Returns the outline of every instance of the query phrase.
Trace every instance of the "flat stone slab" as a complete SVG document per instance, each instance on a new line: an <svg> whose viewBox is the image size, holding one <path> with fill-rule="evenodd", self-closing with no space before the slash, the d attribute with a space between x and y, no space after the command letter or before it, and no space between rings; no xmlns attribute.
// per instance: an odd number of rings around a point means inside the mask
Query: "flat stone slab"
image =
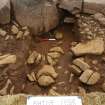
<svg viewBox="0 0 105 105"><path fill-rule="evenodd" d="M0 0L0 24L6 24L10 22L10 16L11 18L10 13L10 0Z"/></svg>
<svg viewBox="0 0 105 105"><path fill-rule="evenodd" d="M79 56L88 54L101 55L104 51L104 42L103 38L96 38L96 39L89 41L85 43L80 43L76 45L76 46L71 48L71 50L75 56Z"/></svg>

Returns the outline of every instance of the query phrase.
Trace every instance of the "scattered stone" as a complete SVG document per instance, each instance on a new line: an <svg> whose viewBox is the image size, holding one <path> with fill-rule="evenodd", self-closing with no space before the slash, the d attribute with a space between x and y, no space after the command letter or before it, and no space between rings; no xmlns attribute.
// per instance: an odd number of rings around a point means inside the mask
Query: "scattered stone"
<svg viewBox="0 0 105 105"><path fill-rule="evenodd" d="M49 56L53 58L54 59L59 58L61 54L57 52L49 52L48 55Z"/></svg>
<svg viewBox="0 0 105 105"><path fill-rule="evenodd" d="M63 33L59 32L57 32L55 33L55 37L58 41L59 40L63 39Z"/></svg>
<svg viewBox="0 0 105 105"><path fill-rule="evenodd" d="M80 76L79 80L83 83L87 84L88 85L92 85L96 84L99 80L100 78L100 74L91 70L86 70L86 72L85 70L81 76Z"/></svg>
<svg viewBox="0 0 105 105"><path fill-rule="evenodd" d="M11 18L10 13L11 9L10 4L10 0L1 0L0 3L0 24L6 24L10 22L10 16Z"/></svg>
<svg viewBox="0 0 105 105"><path fill-rule="evenodd" d="M33 63L37 64L41 63L42 59L42 55L38 53L35 51L33 51L30 55L27 61L28 64L35 64Z"/></svg>
<svg viewBox="0 0 105 105"><path fill-rule="evenodd" d="M32 82L36 81L36 77L34 72L30 73L32 74L27 74L28 80Z"/></svg>
<svg viewBox="0 0 105 105"><path fill-rule="evenodd" d="M18 34L19 30L14 24L11 28L11 32L14 34Z"/></svg>
<svg viewBox="0 0 105 105"><path fill-rule="evenodd" d="M44 65L42 68L42 70L41 68L37 74L37 79L40 86L48 86L54 83L56 81L53 79L57 78L58 74L56 73L54 68L52 66L48 65Z"/></svg>
<svg viewBox="0 0 105 105"><path fill-rule="evenodd" d="M79 56L87 54L91 54L100 55L104 52L104 42L103 38L96 38L96 39L89 41L86 43L80 43L76 45L76 46L71 48L71 49L75 56Z"/></svg>
<svg viewBox="0 0 105 105"><path fill-rule="evenodd" d="M23 36L23 32L21 31L19 31L16 37L16 39L21 39Z"/></svg>
<svg viewBox="0 0 105 105"><path fill-rule="evenodd" d="M4 36L8 33L6 31L0 28L0 35L2 36Z"/></svg>
<svg viewBox="0 0 105 105"><path fill-rule="evenodd" d="M41 68L37 74L37 78L38 78L42 75L48 75L54 78L57 78L58 74L56 73L54 68L52 66L48 65L44 65L42 68L42 70Z"/></svg>
<svg viewBox="0 0 105 105"><path fill-rule="evenodd" d="M74 60L73 59L73 64L80 68L83 72L84 71L90 68L90 67L86 62L85 63L82 59L78 58Z"/></svg>
<svg viewBox="0 0 105 105"><path fill-rule="evenodd" d="M69 83L72 83L74 75L73 73L70 74Z"/></svg>
<svg viewBox="0 0 105 105"><path fill-rule="evenodd" d="M52 48L48 51L53 52L57 52L63 54L64 54L64 52L62 48L60 47L54 47Z"/></svg>
<svg viewBox="0 0 105 105"><path fill-rule="evenodd" d="M69 65L70 71L75 74L78 75L80 75L82 71L81 70L80 68L74 65Z"/></svg>
<svg viewBox="0 0 105 105"><path fill-rule="evenodd" d="M57 93L54 89L50 89L48 93L49 96L61 96L61 94Z"/></svg>
<svg viewBox="0 0 105 105"><path fill-rule="evenodd" d="M100 78L100 74L96 72L93 73L93 74L89 79L87 83L89 85L93 85L97 83L97 82Z"/></svg>
<svg viewBox="0 0 105 105"><path fill-rule="evenodd" d="M97 65L98 63L98 61L96 60L94 60L93 59L92 64Z"/></svg>
<svg viewBox="0 0 105 105"><path fill-rule="evenodd" d="M40 86L48 86L54 83L55 81L52 77L44 75L43 75L39 77L38 82Z"/></svg>
<svg viewBox="0 0 105 105"><path fill-rule="evenodd" d="M49 64L53 66L54 66L58 63L52 58L53 57L47 56L47 60L48 64Z"/></svg>
<svg viewBox="0 0 105 105"><path fill-rule="evenodd" d="M87 70L83 72L79 79L80 81L87 84L88 80L89 80L93 73L93 71L91 70Z"/></svg>
<svg viewBox="0 0 105 105"><path fill-rule="evenodd" d="M23 36L25 37L30 35L30 34L29 30L27 30L25 31Z"/></svg>
<svg viewBox="0 0 105 105"><path fill-rule="evenodd" d="M11 64L16 63L16 55L7 54L5 55L1 55L0 58L0 65Z"/></svg>
<svg viewBox="0 0 105 105"><path fill-rule="evenodd" d="M10 90L10 95L13 95L14 94L15 86L12 86Z"/></svg>
<svg viewBox="0 0 105 105"><path fill-rule="evenodd" d="M7 95L8 88L11 83L11 81L12 80L8 79L3 89L0 90L0 95Z"/></svg>
<svg viewBox="0 0 105 105"><path fill-rule="evenodd" d="M8 34L5 38L5 40L8 40L10 37Z"/></svg>

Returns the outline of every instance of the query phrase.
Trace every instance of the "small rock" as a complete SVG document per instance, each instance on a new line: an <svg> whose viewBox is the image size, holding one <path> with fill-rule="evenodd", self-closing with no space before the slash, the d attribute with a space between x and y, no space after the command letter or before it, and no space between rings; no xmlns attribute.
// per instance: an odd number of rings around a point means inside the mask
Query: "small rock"
<svg viewBox="0 0 105 105"><path fill-rule="evenodd" d="M59 40L63 39L63 34L59 32L56 32L55 37L58 41Z"/></svg>
<svg viewBox="0 0 105 105"><path fill-rule="evenodd" d="M55 82L53 78L49 76L43 75L39 77L38 82L40 86L48 86L54 83Z"/></svg>
<svg viewBox="0 0 105 105"><path fill-rule="evenodd" d="M78 75L80 75L82 71L81 72L80 68L74 65L69 65L70 71L75 74Z"/></svg>
<svg viewBox="0 0 105 105"><path fill-rule="evenodd" d="M84 71L90 68L90 67L86 62L85 63L82 59L78 58L74 60L73 59L73 64L80 68L83 72Z"/></svg>
<svg viewBox="0 0 105 105"><path fill-rule="evenodd" d="M54 78L57 78L58 74L56 73L54 68L52 66L48 65L44 65L42 68L42 70L41 68L37 74L37 78L38 78L42 75L48 75Z"/></svg>
<svg viewBox="0 0 105 105"><path fill-rule="evenodd" d="M98 63L98 61L96 60L94 60L93 59L92 64L97 65Z"/></svg>
<svg viewBox="0 0 105 105"><path fill-rule="evenodd" d="M57 52L49 52L48 55L49 56L53 58L54 59L59 58L61 54Z"/></svg>
<svg viewBox="0 0 105 105"><path fill-rule="evenodd" d="M62 96L54 90L55 89L50 89L48 93L49 96Z"/></svg>
<svg viewBox="0 0 105 105"><path fill-rule="evenodd" d="M57 52L63 54L64 54L64 52L62 48L60 47L54 47L52 48L48 51L53 52Z"/></svg>
<svg viewBox="0 0 105 105"><path fill-rule="evenodd" d="M21 31L19 31L16 37L16 39L21 39L23 36L23 32Z"/></svg>
<svg viewBox="0 0 105 105"><path fill-rule="evenodd" d="M74 74L70 73L72 74L70 74L69 83L72 83L74 75Z"/></svg>
<svg viewBox="0 0 105 105"><path fill-rule="evenodd" d="M30 35L30 34L29 30L27 30L25 31L23 36L25 37Z"/></svg>
<svg viewBox="0 0 105 105"><path fill-rule="evenodd" d="M88 85L92 85L96 84L99 80L100 78L100 74L97 72L95 72L91 70L86 70L86 72L85 70L81 76L80 76L79 80L84 83Z"/></svg>
<svg viewBox="0 0 105 105"><path fill-rule="evenodd" d="M8 34L5 38L5 40L8 40L10 37Z"/></svg>
<svg viewBox="0 0 105 105"><path fill-rule="evenodd" d="M5 36L7 33L5 30L1 29L0 30L0 34L1 36Z"/></svg>
<svg viewBox="0 0 105 105"><path fill-rule="evenodd" d="M0 58L0 65L11 64L16 63L16 55L7 54L5 55L1 55Z"/></svg>
<svg viewBox="0 0 105 105"><path fill-rule="evenodd" d="M28 80L32 82L36 81L36 77L34 72L30 73L32 74L27 74Z"/></svg>
<svg viewBox="0 0 105 105"><path fill-rule="evenodd" d="M38 53L35 51L33 51L30 55L27 61L28 64L34 64L35 60L38 56Z"/></svg>
<svg viewBox="0 0 105 105"><path fill-rule="evenodd" d="M72 51L75 56L79 56L88 54L101 55L104 51L104 42L103 38L96 38L96 39L89 41L86 43L80 43L76 45L76 46L71 48Z"/></svg>
<svg viewBox="0 0 105 105"><path fill-rule="evenodd" d="M81 82L87 84L87 83L89 79L93 73L93 71L91 70L87 70L83 72L79 79Z"/></svg>
<svg viewBox="0 0 105 105"><path fill-rule="evenodd" d="M18 34L19 30L14 24L11 28L12 33L14 34Z"/></svg>

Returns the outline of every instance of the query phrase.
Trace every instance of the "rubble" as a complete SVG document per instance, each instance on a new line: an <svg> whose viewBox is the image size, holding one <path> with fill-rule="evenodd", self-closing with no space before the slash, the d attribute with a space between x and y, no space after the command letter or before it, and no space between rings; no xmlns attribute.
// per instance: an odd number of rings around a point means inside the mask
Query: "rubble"
<svg viewBox="0 0 105 105"><path fill-rule="evenodd" d="M44 65L41 70L39 70L36 76L37 76L37 79L40 86L45 86L43 87L48 86L54 83L56 78L57 78L58 74L56 73L54 68L52 66L48 65Z"/></svg>
<svg viewBox="0 0 105 105"><path fill-rule="evenodd" d="M89 41L86 43L80 43L76 45L76 46L71 48L71 49L75 56L79 56L88 54L101 55L104 51L104 42L103 38L96 38L96 39Z"/></svg>
<svg viewBox="0 0 105 105"><path fill-rule="evenodd" d="M52 66L48 65L44 65L42 68L42 69L39 70L37 74L37 78L38 78L42 75L48 75L54 78L57 78L58 74L56 73L54 68Z"/></svg>
<svg viewBox="0 0 105 105"><path fill-rule="evenodd" d="M72 63L78 67L83 71L84 71L90 68L90 65L89 65L81 59L79 58L78 58L74 60L73 61Z"/></svg>
<svg viewBox="0 0 105 105"><path fill-rule="evenodd" d="M1 0L0 3L0 24L6 24L10 22L11 13L10 15L11 8L10 5L10 0Z"/></svg>
<svg viewBox="0 0 105 105"><path fill-rule="evenodd" d="M36 78L35 73L33 71L31 74L27 74L27 76L28 80L32 82L37 81Z"/></svg>
<svg viewBox="0 0 105 105"><path fill-rule="evenodd" d="M19 31L16 37L16 39L21 39L23 36L23 32L21 31Z"/></svg>
<svg viewBox="0 0 105 105"><path fill-rule="evenodd" d="M7 90L10 84L11 84L11 80L9 79L8 79L3 89L0 90L0 95L7 95Z"/></svg>
<svg viewBox="0 0 105 105"><path fill-rule="evenodd" d="M6 54L5 55L1 55L0 58L0 65L3 65L16 63L16 55Z"/></svg>
<svg viewBox="0 0 105 105"><path fill-rule="evenodd" d="M80 77L79 80L83 83L87 84L88 85L92 85L96 84L99 80L100 78L100 74L89 69L85 71L84 71Z"/></svg>
<svg viewBox="0 0 105 105"><path fill-rule="evenodd" d="M4 30L0 28L0 35L2 36L6 36L7 32Z"/></svg>
<svg viewBox="0 0 105 105"><path fill-rule="evenodd" d="M30 55L28 59L27 58L27 63L30 64L35 64L33 63L37 64L41 63L42 59L42 55L38 53L35 51L33 51Z"/></svg>
<svg viewBox="0 0 105 105"><path fill-rule="evenodd" d="M69 65L70 70L73 74L78 75L80 75L82 72L80 68L74 65Z"/></svg>
<svg viewBox="0 0 105 105"><path fill-rule="evenodd" d="M63 39L63 33L59 32L57 32L55 33L55 37L58 41L59 40Z"/></svg>
<svg viewBox="0 0 105 105"><path fill-rule="evenodd" d="M11 31L13 34L17 34L19 31L18 27L14 25L11 27Z"/></svg>
<svg viewBox="0 0 105 105"><path fill-rule="evenodd" d="M50 89L48 93L49 96L61 96L61 94L57 93L54 89Z"/></svg>

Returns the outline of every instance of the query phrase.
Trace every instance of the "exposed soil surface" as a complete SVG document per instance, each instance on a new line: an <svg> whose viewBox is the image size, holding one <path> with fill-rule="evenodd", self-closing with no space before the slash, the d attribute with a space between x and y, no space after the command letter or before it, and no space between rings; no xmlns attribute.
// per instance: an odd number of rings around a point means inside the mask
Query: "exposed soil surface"
<svg viewBox="0 0 105 105"><path fill-rule="evenodd" d="M96 84L92 86L90 86L83 84L79 81L78 77L74 75L72 82L70 84L70 76L71 72L68 66L72 61L75 58L71 56L73 55L68 54L71 47L72 42L79 42L80 40L80 39L79 35L75 35L74 28L74 26L69 24L64 24L60 26L56 29L56 30L62 33L63 33L64 38L62 40L48 41L42 41L44 40L39 41L38 38L31 37L33 36L28 36L27 38L18 40L14 38L5 41L4 37L0 36L0 52L3 54L9 53L14 54L17 56L17 60L16 64L12 64L0 66L0 89L2 89L5 85L8 79L10 79L12 83L10 85L8 88L8 95L12 86L14 86L14 94L21 93L31 94L36 95L41 94L45 94L52 88L56 89L56 91L62 94L67 94L73 92L78 92L78 88L79 86L83 87L86 91L87 92L100 91L102 91L102 84L104 81L105 77L104 72L105 74L105 67L104 69L105 63L102 59L103 57L104 56L94 56L88 55L84 56L85 59L87 63L91 65L92 69L99 72L101 74L101 78L99 82ZM40 53L44 55L46 55L50 48L54 47L55 46L59 46L64 50L65 54L61 56L58 63L55 67L55 69L58 74L56 81L57 82L49 87L44 88L38 85L38 83L34 82L30 82L27 78L27 74L32 72L33 71L36 73L41 67L43 65L48 63L46 62L41 63L43 64L37 65L29 65L26 63L27 59L29 56L30 51L35 50ZM96 65L92 63L93 60L97 60L98 63ZM9 30L9 27L11 26L5 26L4 29ZM45 34L41 36L46 37L50 35ZM52 36L50 37L53 37L53 34L51 34Z"/></svg>

